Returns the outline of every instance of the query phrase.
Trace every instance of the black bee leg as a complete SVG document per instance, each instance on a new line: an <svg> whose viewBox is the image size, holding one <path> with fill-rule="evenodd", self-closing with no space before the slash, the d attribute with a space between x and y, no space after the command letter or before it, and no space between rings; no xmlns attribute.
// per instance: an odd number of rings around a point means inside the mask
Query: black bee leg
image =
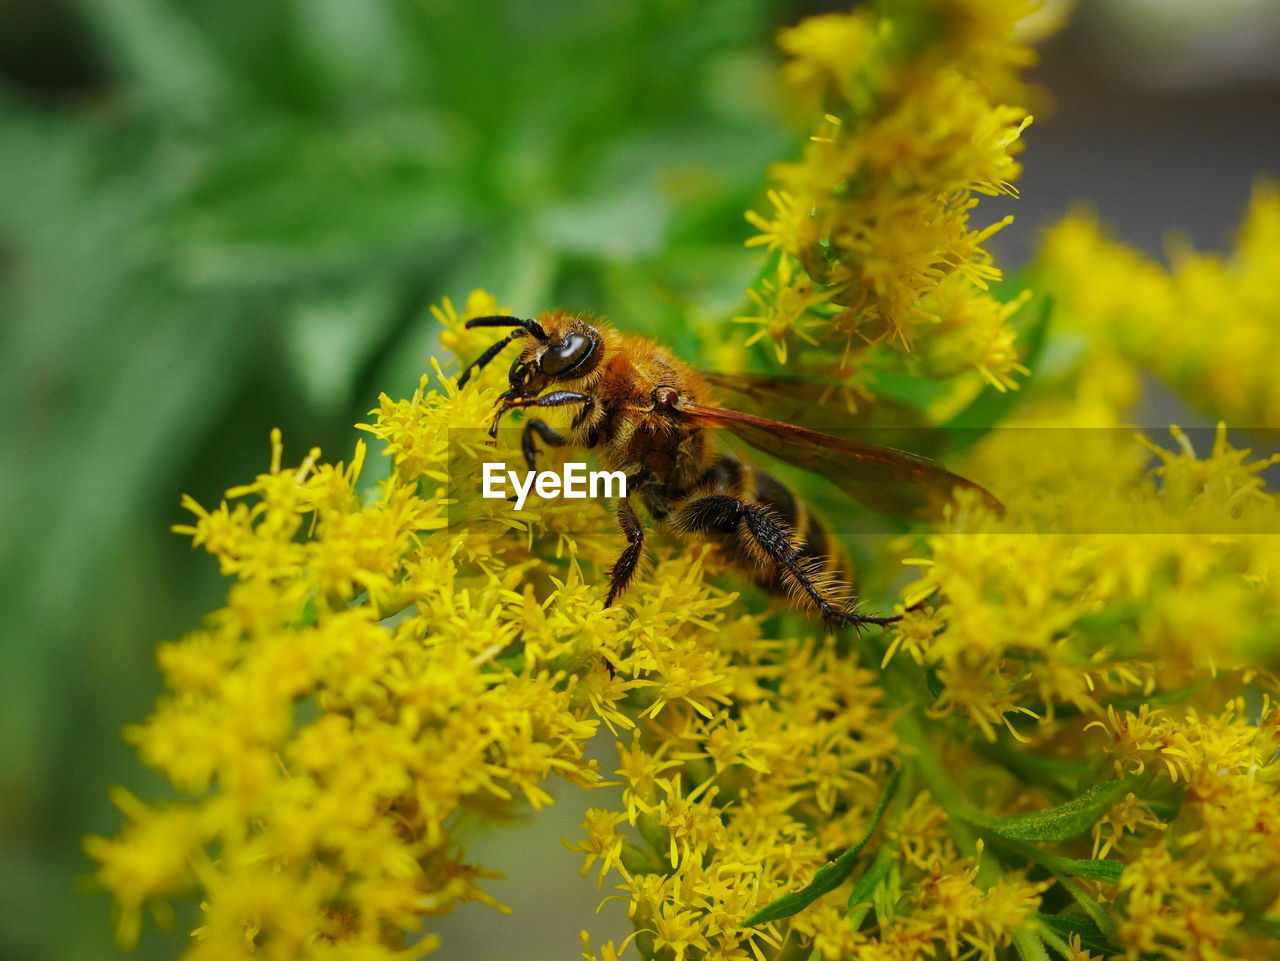
<svg viewBox="0 0 1280 961"><path fill-rule="evenodd" d="M554 407L580 403L590 407L594 402L593 398L589 395L571 391L557 390L532 398L520 401L516 406L529 407Z"/></svg>
<svg viewBox="0 0 1280 961"><path fill-rule="evenodd" d="M520 330L511 334L487 348L484 352L464 368L457 381L457 386L460 390L469 380L473 371L482 369L489 363L508 345L516 338L524 335L524 331Z"/></svg>
<svg viewBox="0 0 1280 961"><path fill-rule="evenodd" d="M825 621L832 626L852 626L857 629L864 625L874 625L883 627L901 620L901 615L883 616L862 615L856 612L838 608L829 613L823 613Z"/></svg>
<svg viewBox="0 0 1280 961"><path fill-rule="evenodd" d="M499 398L502 402L489 429L489 436L496 437L501 418L511 409L530 407L555 407L578 403L584 404L588 410L594 403L594 399L589 395L576 392L562 390L554 391L537 397L523 398L515 396L515 388Z"/></svg>
<svg viewBox="0 0 1280 961"><path fill-rule="evenodd" d="M637 568L643 550L644 536L643 528L629 500L625 497L618 500L616 510L617 519L628 544L609 572L610 586L604 607L611 607L630 582Z"/></svg>
<svg viewBox="0 0 1280 961"><path fill-rule="evenodd" d="M547 444L554 447L562 447L568 440L540 419L532 419L525 423L522 431L521 444L525 461L530 470L536 470L536 459L538 451L534 441L535 432Z"/></svg>
<svg viewBox="0 0 1280 961"><path fill-rule="evenodd" d="M809 567L805 564L802 550L796 545L790 528L769 509L728 495L710 495L687 504L675 517L674 526L686 531L716 535L736 535L750 555L773 563L785 583L792 585L812 603L827 624L860 626L866 624L883 625L897 621L899 617L879 617L864 615L848 610L815 580Z"/></svg>

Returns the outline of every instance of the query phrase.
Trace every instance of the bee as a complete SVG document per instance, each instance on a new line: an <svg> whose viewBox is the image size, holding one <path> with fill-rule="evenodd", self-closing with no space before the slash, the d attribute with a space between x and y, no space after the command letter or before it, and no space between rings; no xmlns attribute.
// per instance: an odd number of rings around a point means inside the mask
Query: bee
<svg viewBox="0 0 1280 961"><path fill-rule="evenodd" d="M555 447L570 445L596 451L606 469L627 475L626 496L617 500L616 519L627 544L610 570L606 607L614 604L634 578L644 549L645 531L632 500L638 501L650 518L676 531L713 541L730 563L754 576L765 588L789 598L830 626L886 625L899 618L860 613L852 608L845 562L818 518L782 482L718 447L713 428L724 428L762 452L821 475L877 512L908 517L936 509L959 488L974 490L996 512L1003 510L992 494L929 459L896 449L857 442L717 404L720 392L773 412L789 411L813 398L813 384L764 375L721 375L697 371L658 343L567 311L550 311L534 319L489 315L467 321L466 328L513 328L466 367L457 381L460 388L515 340L524 342L509 371L509 389L499 396L489 435L494 437L504 416L515 409L577 407L566 431L560 432L536 417L524 420L520 447L530 471L536 469L539 442Z"/></svg>

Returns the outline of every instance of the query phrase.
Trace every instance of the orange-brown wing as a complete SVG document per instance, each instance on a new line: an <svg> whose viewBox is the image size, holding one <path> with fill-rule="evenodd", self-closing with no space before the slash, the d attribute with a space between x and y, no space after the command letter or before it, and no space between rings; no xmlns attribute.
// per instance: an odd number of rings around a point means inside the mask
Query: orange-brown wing
<svg viewBox="0 0 1280 961"><path fill-rule="evenodd" d="M746 372L728 373L698 370L699 376L712 386L716 399L735 410L770 417L787 423L819 429L839 429L870 426L915 429L929 426L919 413L906 405L883 399L863 396L848 386L817 377Z"/></svg>
<svg viewBox="0 0 1280 961"><path fill-rule="evenodd" d="M937 518L957 487L976 491L993 511L1003 515L1002 504L980 485L954 474L932 460L892 448L860 442L739 411L680 400L677 409L690 418L726 428L752 446L783 461L821 475L861 503L880 513L909 518Z"/></svg>
<svg viewBox="0 0 1280 961"><path fill-rule="evenodd" d="M715 401L729 409L840 436L855 431L861 440L897 449L911 450L926 456L941 456L951 439L945 431L930 422L915 408L888 398L861 396L851 387L820 378L790 375L750 373L733 374L699 371L700 376L712 387Z"/></svg>

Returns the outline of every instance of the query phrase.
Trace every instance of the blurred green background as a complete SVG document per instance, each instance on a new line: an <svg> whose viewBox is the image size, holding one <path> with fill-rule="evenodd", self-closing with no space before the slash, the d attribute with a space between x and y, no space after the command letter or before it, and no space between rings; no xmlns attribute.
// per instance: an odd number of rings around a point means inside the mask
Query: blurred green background
<svg viewBox="0 0 1280 961"><path fill-rule="evenodd" d="M411 393L436 339L427 305L483 285L521 314L561 304L609 315L697 354L688 319L720 320L736 311L756 268L741 211L760 199L765 165L797 150L774 81L773 33L826 5L765 0L481 0L0 0L0 514L4 528L0 702L0 953L10 957L112 957L108 900L90 891L80 837L119 828L105 788L122 782L147 799L165 795L119 738L122 725L144 718L160 687L151 656L156 641L181 635L221 601L223 586L212 563L170 532L184 491L206 504L267 465L269 428L283 427L288 462L316 444L335 460L349 455L358 421L381 393ZM1225 2L1208 36L1193 4L1118 1L1088 5L1072 29L1049 45L1040 77L1059 99L1058 117L1032 127L1016 227L999 235L1009 261L1025 259L1038 228L1075 196L1092 196L1129 241L1155 246L1166 227L1185 226L1200 245L1222 246L1257 174L1280 156L1276 57L1241 55L1280 29L1261 4ZM591 883L562 896L580 861L555 839L573 833L586 801L575 795L525 847L496 842L476 859L511 871L514 881L490 885L518 914L500 921L485 909L461 912L439 957L571 957L596 895ZM133 957L173 957L184 936L148 934ZM1175 56L1183 68L1172 77L1156 68Z"/></svg>

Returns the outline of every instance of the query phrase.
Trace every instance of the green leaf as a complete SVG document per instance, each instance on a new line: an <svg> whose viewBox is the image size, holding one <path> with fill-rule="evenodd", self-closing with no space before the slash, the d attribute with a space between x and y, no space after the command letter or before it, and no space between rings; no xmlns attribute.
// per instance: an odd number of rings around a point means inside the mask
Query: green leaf
<svg viewBox="0 0 1280 961"><path fill-rule="evenodd" d="M1001 817L991 817L975 809L960 812L964 818L985 831L1010 840L1030 842L1056 842L1069 840L1085 832L1118 800L1134 786L1135 778L1129 778L1104 782L1093 786L1080 795L1063 804L1040 811Z"/></svg>
<svg viewBox="0 0 1280 961"><path fill-rule="evenodd" d="M1246 919L1243 924L1252 930L1258 931L1270 938L1276 939L1280 939L1280 916L1265 916L1257 919Z"/></svg>
<svg viewBox="0 0 1280 961"><path fill-rule="evenodd" d="M298 626L303 627L308 627L313 626L317 623L318 617L318 610L314 591L306 598L299 621Z"/></svg>
<svg viewBox="0 0 1280 961"><path fill-rule="evenodd" d="M928 691L935 700L940 697L945 691L945 686L935 668L929 667L925 673L925 679Z"/></svg>
<svg viewBox="0 0 1280 961"><path fill-rule="evenodd" d="M950 388L950 382L929 380L914 373L884 370L876 372L872 388L877 397L885 397L917 410L924 410L931 403L946 393Z"/></svg>
<svg viewBox="0 0 1280 961"><path fill-rule="evenodd" d="M1115 948L1103 932L1090 919L1069 915L1056 915L1040 914L1038 917L1041 924L1064 941L1068 941L1072 935L1080 936L1081 946L1092 953L1107 956L1115 953Z"/></svg>
<svg viewBox="0 0 1280 961"><path fill-rule="evenodd" d="M891 864L888 876L875 888L872 900L877 922L882 928L892 923L898 912L897 907L902 900L901 881L901 865L895 861Z"/></svg>
<svg viewBox="0 0 1280 961"><path fill-rule="evenodd" d="M1082 859L1068 861L1061 865L1061 873L1070 877L1078 877L1114 885L1119 883L1125 866L1123 862L1106 859Z"/></svg>
<svg viewBox="0 0 1280 961"><path fill-rule="evenodd" d="M1058 856L1035 846L995 836L991 839L995 845L1016 853L1030 861L1044 866L1056 877L1063 888L1074 900L1100 932L1109 937L1114 932L1114 921L1103 905L1089 895L1078 885L1067 883L1067 879L1073 877L1090 877L1110 883L1117 883L1124 866L1119 862L1088 860L1075 860Z"/></svg>
<svg viewBox="0 0 1280 961"><path fill-rule="evenodd" d="M839 887L852 873L859 854L874 834L885 811L897 788L901 778L901 769L893 775L881 796L866 832L860 840L836 858L823 866L806 886L798 891L788 893L770 903L747 919L740 927L751 927L792 916L807 907L823 895Z"/></svg>
<svg viewBox="0 0 1280 961"><path fill-rule="evenodd" d="M1144 799L1142 803L1148 810L1158 818L1166 822L1172 821L1180 812L1183 800L1183 794L1178 794L1173 800L1149 799Z"/></svg>
<svg viewBox="0 0 1280 961"><path fill-rule="evenodd" d="M1063 887L1086 915L1090 921L1104 937L1110 938L1114 935L1115 921L1100 902L1088 895L1080 886L1063 882L1064 875L1055 864L1050 863L1046 865L1058 878Z"/></svg>
<svg viewBox="0 0 1280 961"><path fill-rule="evenodd" d="M886 875L894 860L895 852L891 847L886 846L881 849L870 867L856 882L848 901L848 905L850 909L870 900L877 886Z"/></svg>

